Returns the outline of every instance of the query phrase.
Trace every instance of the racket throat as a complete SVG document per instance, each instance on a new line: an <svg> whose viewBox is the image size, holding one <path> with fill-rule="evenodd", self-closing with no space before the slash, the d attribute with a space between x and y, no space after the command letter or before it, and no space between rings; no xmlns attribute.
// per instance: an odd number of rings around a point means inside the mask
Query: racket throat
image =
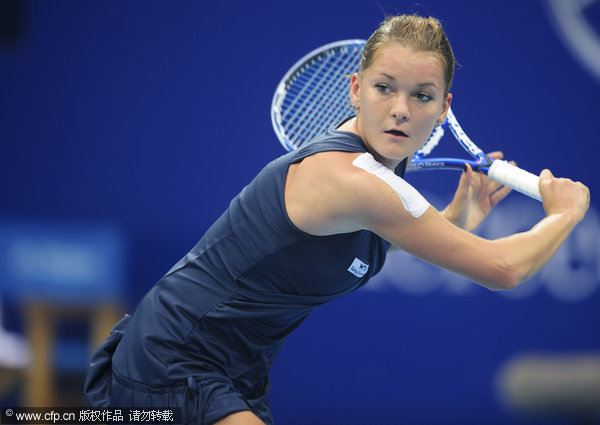
<svg viewBox="0 0 600 425"><path fill-rule="evenodd" d="M484 154L481 158L482 162L472 167L474 171L481 172L485 174L487 174L490 166L492 165L493 161L488 155Z"/></svg>

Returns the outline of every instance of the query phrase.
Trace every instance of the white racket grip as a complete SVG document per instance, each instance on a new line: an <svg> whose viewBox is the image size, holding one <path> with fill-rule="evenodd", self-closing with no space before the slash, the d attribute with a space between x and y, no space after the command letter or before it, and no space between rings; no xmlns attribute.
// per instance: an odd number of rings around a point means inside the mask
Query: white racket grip
<svg viewBox="0 0 600 425"><path fill-rule="evenodd" d="M503 160L494 160L488 171L488 176L494 180L499 182L511 188L539 201L543 201L539 189L539 177L531 173L517 167Z"/></svg>

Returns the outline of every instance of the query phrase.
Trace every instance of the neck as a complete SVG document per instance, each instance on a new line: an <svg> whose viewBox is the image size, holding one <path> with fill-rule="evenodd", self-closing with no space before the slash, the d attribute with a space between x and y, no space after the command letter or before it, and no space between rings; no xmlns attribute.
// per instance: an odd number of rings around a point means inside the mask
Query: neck
<svg viewBox="0 0 600 425"><path fill-rule="evenodd" d="M362 136L358 126L358 121L356 117L354 117L346 121L337 128L337 130L351 133L355 134L360 137L367 148L368 152L373 155L376 161L388 168L395 171L396 167L403 161L401 160L393 160L385 158L378 154L370 145L366 139Z"/></svg>

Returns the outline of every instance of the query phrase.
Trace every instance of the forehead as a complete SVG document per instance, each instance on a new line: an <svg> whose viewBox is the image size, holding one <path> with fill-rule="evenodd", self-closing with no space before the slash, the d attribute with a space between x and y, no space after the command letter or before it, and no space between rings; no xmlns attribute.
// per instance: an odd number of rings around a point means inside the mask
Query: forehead
<svg viewBox="0 0 600 425"><path fill-rule="evenodd" d="M416 50L398 43L392 42L387 42L380 46L375 55L370 67L365 71L375 73L384 73L394 77L401 76L404 78L411 77L431 80L436 83L443 83L444 79L444 74L443 65L441 61L433 52Z"/></svg>

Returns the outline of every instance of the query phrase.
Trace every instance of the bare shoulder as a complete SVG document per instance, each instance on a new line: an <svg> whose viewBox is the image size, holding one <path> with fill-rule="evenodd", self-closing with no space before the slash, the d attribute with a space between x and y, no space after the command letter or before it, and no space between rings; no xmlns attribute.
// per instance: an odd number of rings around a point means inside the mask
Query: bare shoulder
<svg viewBox="0 0 600 425"><path fill-rule="evenodd" d="M358 230L343 219L350 202L348 190L352 185L352 181L357 179L357 174L359 170L352 166L352 162L360 153L332 152L322 152L306 158L299 163L293 164L289 168L285 185L285 202L288 215L293 223L302 230L308 233L316 235L324 235Z"/></svg>
<svg viewBox="0 0 600 425"><path fill-rule="evenodd" d="M288 175L288 182L302 184L307 182L314 183L318 181L323 184L325 189L330 188L330 186L343 186L355 179L359 178L360 172L353 165L353 161L362 154L360 153L354 153L331 151L333 152L322 152L305 158L302 162L291 165Z"/></svg>
<svg viewBox="0 0 600 425"><path fill-rule="evenodd" d="M402 213L397 209L399 201L398 188L393 186L403 181L383 166L377 170L372 169L372 165L381 165L373 161L364 161L365 156L372 158L369 154L337 152L323 152L307 158L301 162L291 166L287 176L285 192L286 207L291 220L300 229L312 234L321 235L349 232L364 229L370 229L369 222L380 222L382 217L394 215L395 219L402 219Z"/></svg>

